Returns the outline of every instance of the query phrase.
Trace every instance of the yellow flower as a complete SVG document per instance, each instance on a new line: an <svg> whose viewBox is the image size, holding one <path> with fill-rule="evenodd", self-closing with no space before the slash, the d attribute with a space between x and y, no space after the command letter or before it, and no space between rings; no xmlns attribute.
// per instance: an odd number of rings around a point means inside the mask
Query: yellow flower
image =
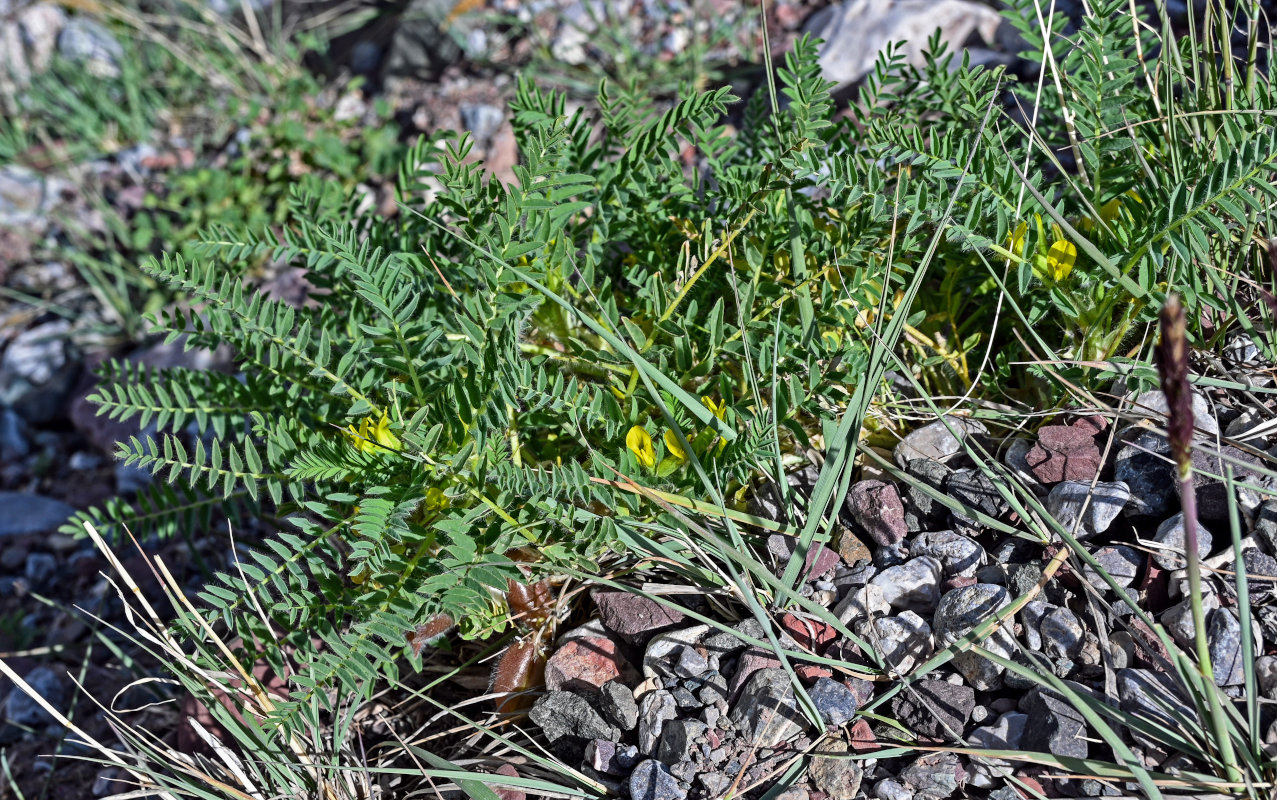
<svg viewBox="0 0 1277 800"><path fill-rule="evenodd" d="M1060 237L1053 243L1047 254L1047 267L1053 281L1059 282L1070 274L1074 266L1077 255L1077 249L1072 243Z"/></svg>
<svg viewBox="0 0 1277 800"><path fill-rule="evenodd" d="M713 413L715 417L721 421L725 419L726 404L724 400L717 403L710 397L704 395L701 399L704 406Z"/></svg>
<svg viewBox="0 0 1277 800"><path fill-rule="evenodd" d="M432 487L426 491L423 505L426 510L430 512L436 512L448 508L449 504L449 500L442 490L437 487Z"/></svg>
<svg viewBox="0 0 1277 800"><path fill-rule="evenodd" d="M390 421L388 415L383 412L378 420L374 424L368 416L361 420L358 428L352 425L348 426L345 432L352 440L353 446L362 452L376 452L381 448L392 450L398 450L401 446L401 441L390 430Z"/></svg>
<svg viewBox="0 0 1277 800"><path fill-rule="evenodd" d="M1099 210L1100 217L1105 223L1110 223L1119 218L1122 206L1120 199L1118 197L1114 197L1102 206Z"/></svg>
<svg viewBox="0 0 1277 800"><path fill-rule="evenodd" d="M649 470L654 468L656 462L655 451L651 437L643 427L635 425L631 428L626 437L626 444L629 450L634 454L641 466Z"/></svg>
<svg viewBox="0 0 1277 800"><path fill-rule="evenodd" d="M1008 249L1017 256L1023 255L1028 228L1027 221L1021 221L1014 230L1008 236Z"/></svg>
<svg viewBox="0 0 1277 800"><path fill-rule="evenodd" d="M664 443L672 456L683 462L687 461L687 456L680 444L676 433L672 430L667 430L663 436Z"/></svg>

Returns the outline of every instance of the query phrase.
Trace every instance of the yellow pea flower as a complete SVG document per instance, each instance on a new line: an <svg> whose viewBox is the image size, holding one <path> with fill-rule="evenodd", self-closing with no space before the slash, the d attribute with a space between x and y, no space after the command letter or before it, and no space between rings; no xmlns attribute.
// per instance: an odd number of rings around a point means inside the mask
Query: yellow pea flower
<svg viewBox="0 0 1277 800"><path fill-rule="evenodd" d="M1075 245L1065 239L1059 238L1051 246L1047 255L1047 267L1052 279L1057 282L1061 281L1071 273L1077 258L1077 250Z"/></svg>
<svg viewBox="0 0 1277 800"><path fill-rule="evenodd" d="M1021 221L1016 227L1008 236L1008 249L1017 256L1023 256L1025 244L1028 228L1027 221Z"/></svg>
<svg viewBox="0 0 1277 800"><path fill-rule="evenodd" d="M668 430L663 434L663 439L667 449L672 456L683 462L687 462L687 456L680 444L676 434L673 430Z"/></svg>
<svg viewBox="0 0 1277 800"><path fill-rule="evenodd" d="M361 420L358 429L353 425L347 426L346 433L352 440L353 446L362 452L377 452L382 448L390 450L399 450L402 442L390 430L390 419L384 411L375 423L368 416Z"/></svg>
<svg viewBox="0 0 1277 800"><path fill-rule="evenodd" d="M627 448L634 454L641 466L649 470L654 468L656 463L655 451L651 437L643 427L635 425L631 428L626 437Z"/></svg>
<svg viewBox="0 0 1277 800"><path fill-rule="evenodd" d="M725 400L720 401L716 404L712 397L704 396L701 399L704 406L713 413L715 417L721 421L725 419L726 404Z"/></svg>

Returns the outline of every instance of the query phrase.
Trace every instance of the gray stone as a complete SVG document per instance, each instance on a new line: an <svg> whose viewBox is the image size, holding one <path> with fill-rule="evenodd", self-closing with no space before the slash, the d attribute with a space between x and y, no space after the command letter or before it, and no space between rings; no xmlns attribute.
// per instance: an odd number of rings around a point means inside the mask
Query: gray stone
<svg viewBox="0 0 1277 800"><path fill-rule="evenodd" d="M1248 334L1238 334L1227 342L1222 351L1222 356L1235 365L1259 365L1263 363L1261 351Z"/></svg>
<svg viewBox="0 0 1277 800"><path fill-rule="evenodd" d="M1261 549L1270 556L1277 556L1277 500L1268 500L1262 504L1256 516L1253 530L1253 534Z"/></svg>
<svg viewBox="0 0 1277 800"><path fill-rule="evenodd" d="M664 725L677 717L677 704L672 694L668 691L662 689L646 692L639 702L638 729L638 743L640 751L647 755L654 755L662 734Z"/></svg>
<svg viewBox="0 0 1277 800"><path fill-rule="evenodd" d="M975 706L975 691L969 686L957 685L941 680L925 678L912 684L893 697L890 703L893 717L919 736L935 741L949 741L960 740L967 722Z"/></svg>
<svg viewBox="0 0 1277 800"><path fill-rule="evenodd" d="M58 570L58 563L56 558L50 554L37 552L29 554L26 559L24 569L24 576L29 582L33 588L39 589L47 587Z"/></svg>
<svg viewBox="0 0 1277 800"><path fill-rule="evenodd" d="M589 740L598 739L619 740L620 731L607 723L599 713L584 698L571 692L551 691L539 697L529 714L530 720L540 728L551 745L559 752L574 752L578 759L583 754L585 745Z"/></svg>
<svg viewBox="0 0 1277 800"><path fill-rule="evenodd" d="M939 598L943 572L942 564L936 559L929 556L923 556L883 570L872 578L869 585L880 587L884 601L896 608L921 610L929 612L934 609Z"/></svg>
<svg viewBox="0 0 1277 800"><path fill-rule="evenodd" d="M1114 478L1128 485L1131 497L1123 513L1129 517L1164 517L1178 507L1179 502L1176 484L1175 469L1169 458L1169 446L1164 437L1151 431L1139 431L1131 441L1119 450L1114 467Z"/></svg>
<svg viewBox="0 0 1277 800"><path fill-rule="evenodd" d="M904 519L907 530L912 533L935 529L944 524L949 516L949 509L941 502L926 493L913 482L909 482L903 488L902 499L905 511ZM945 483L952 469L937 461L930 459L915 459L908 462L903 469L920 483L938 492L943 494Z"/></svg>
<svg viewBox="0 0 1277 800"><path fill-rule="evenodd" d="M121 495L132 495L151 485L154 476L146 468L136 465L118 462L114 465L113 472L117 493Z"/></svg>
<svg viewBox="0 0 1277 800"><path fill-rule="evenodd" d="M671 773L666 765L657 760L649 759L637 764L628 781L631 800L684 800L688 793Z"/></svg>
<svg viewBox="0 0 1277 800"><path fill-rule="evenodd" d="M1077 758L1086 758L1088 754L1085 719L1064 697L1036 686L1020 700L1019 708L1033 722L1025 728L1020 747L1026 750L1051 753L1056 755Z"/></svg>
<svg viewBox="0 0 1277 800"><path fill-rule="evenodd" d="M766 668L757 671L752 675L730 713L730 718L737 728L746 732L752 742L763 748L772 748L797 736L806 726L806 721L799 711L788 673L782 668Z"/></svg>
<svg viewBox="0 0 1277 800"><path fill-rule="evenodd" d="M81 63L89 73L102 77L115 77L119 75L119 65L125 51L118 41L104 25L88 17L78 16L68 21L58 37L57 44L59 53L65 58Z"/></svg>
<svg viewBox="0 0 1277 800"><path fill-rule="evenodd" d="M30 454L30 444L27 439L25 422L17 413L6 407L0 407L0 462L11 463Z"/></svg>
<svg viewBox="0 0 1277 800"><path fill-rule="evenodd" d="M48 181L36 173L19 165L0 166L0 226L16 228L30 226L38 222L42 223L56 202L56 193Z"/></svg>
<svg viewBox="0 0 1277 800"><path fill-rule="evenodd" d="M692 677L711 668L704 653L697 652L700 640L710 631L709 625L698 625L693 627L663 633L653 638L647 646L643 659L643 672L646 677ZM699 672L686 673L699 669Z"/></svg>
<svg viewBox="0 0 1277 800"><path fill-rule="evenodd" d="M1116 684L1120 710L1138 716L1155 725L1177 729L1191 728L1200 725L1194 712L1179 698L1177 686L1165 674L1137 668L1129 668L1116 670ZM1161 743L1145 736L1137 728L1131 727L1130 732L1136 741L1147 746L1160 747Z"/></svg>
<svg viewBox="0 0 1277 800"><path fill-rule="evenodd" d="M434 76L450 65L456 63L462 54L461 46L450 30L444 30L452 10L451 0L411 0L396 25L384 66L387 75L397 77L422 78Z"/></svg>
<svg viewBox="0 0 1277 800"><path fill-rule="evenodd" d="M813 755L808 765L808 775L816 790L824 793L832 800L854 800L859 793L864 774L863 769L857 761L836 756L846 753L848 749L845 743L834 740L828 740L817 751L824 755Z"/></svg>
<svg viewBox="0 0 1277 800"><path fill-rule="evenodd" d="M1028 454L1034 449L1034 442L1026 438L1011 439L1004 456L1004 463L1011 470L1013 474L1027 485L1031 487L1039 486L1040 482L1034 476L1028 461Z"/></svg>
<svg viewBox="0 0 1277 800"><path fill-rule="evenodd" d="M1068 531L1081 541L1090 538L1106 530L1121 512L1131 497L1130 488L1123 482L1097 482L1093 491L1090 483L1081 481L1065 481L1054 486L1046 498L1046 510Z"/></svg>
<svg viewBox="0 0 1277 800"><path fill-rule="evenodd" d="M946 647L961 638L976 625L991 617L1010 601L1005 587L989 584L974 584L950 591L942 597L934 617L932 625L938 647ZM974 688L981 691L997 689L1001 686L1003 667L973 652L964 651L953 658L953 664ZM981 643L984 648L1003 657L1010 658L1015 649L1015 643L1005 623Z"/></svg>
<svg viewBox="0 0 1277 800"><path fill-rule="evenodd" d="M12 536L29 534L46 533L55 530L75 513L75 509L63 502L35 494L10 492L0 492L0 536Z"/></svg>
<svg viewBox="0 0 1277 800"><path fill-rule="evenodd" d="M1166 428L1168 408L1165 396L1160 390L1153 390L1138 395L1133 402L1132 411L1142 415L1156 423L1158 427ZM1220 433L1220 428L1209 403L1206 398L1199 393L1193 391L1191 403L1195 429L1197 433L1216 438Z"/></svg>
<svg viewBox="0 0 1277 800"><path fill-rule="evenodd" d="M634 698L633 692L623 683L617 680L607 681L601 688L598 704L600 712L607 721L623 731L633 730L637 726L638 718L638 706Z"/></svg>
<svg viewBox="0 0 1277 800"><path fill-rule="evenodd" d="M956 795L965 782L965 771L957 753L938 752L922 755L900 772L899 780L913 790L915 800L945 800Z"/></svg>
<svg viewBox="0 0 1277 800"><path fill-rule="evenodd" d="M1235 686L1244 683L1244 654L1241 647L1241 624L1229 609L1219 608L1208 613L1206 621L1206 630L1213 673L1216 686Z"/></svg>
<svg viewBox="0 0 1277 800"><path fill-rule="evenodd" d="M1009 711L999 716L995 722L973 729L966 738L970 746L983 749L1012 751L1022 749L1023 736L1030 718L1027 714L1017 711Z"/></svg>
<svg viewBox="0 0 1277 800"><path fill-rule="evenodd" d="M462 126L471 133L476 143L484 149L488 146L497 133L505 119L505 113L503 109L489 104L471 104L463 103L458 107Z"/></svg>
<svg viewBox="0 0 1277 800"><path fill-rule="evenodd" d="M860 623L862 633L878 652L891 670L899 674L908 674L930 656L934 650L931 626L921 617L912 611L907 610L891 617L883 617Z"/></svg>
<svg viewBox="0 0 1277 800"><path fill-rule="evenodd" d="M1195 634L1195 625L1192 615L1191 603L1186 599L1164 611L1161 618L1162 624L1180 646L1190 652L1194 652ZM1202 598L1203 613L1208 614L1218 607L1218 600L1214 592L1205 594Z"/></svg>
<svg viewBox="0 0 1277 800"><path fill-rule="evenodd" d="M904 507L894 484L873 480L867 480L851 485L844 502L844 510L859 532L863 532L881 546L891 545L902 540L907 534Z"/></svg>
<svg viewBox="0 0 1277 800"><path fill-rule="evenodd" d="M923 56L929 39L939 28L941 39L951 52L959 51L976 33L987 45L996 42L1000 19L995 10L969 0L897 0L887 3L870 0L847 0L808 20L804 30L825 41L818 55L823 78L835 83L838 90L844 90L871 72L879 52L890 43L904 43L901 53L908 63L918 66L925 64Z"/></svg>
<svg viewBox="0 0 1277 800"><path fill-rule="evenodd" d="M894 779L884 779L875 784L872 795L879 800L913 800L914 794L913 790ZM1020 800L1018 793L1016 800Z"/></svg>
<svg viewBox="0 0 1277 800"><path fill-rule="evenodd" d="M894 457L897 465L903 468L913 459L930 459L942 462L946 461L962 451L961 439L974 434L987 434L987 428L979 421L950 418L931 423L908 434L895 448Z"/></svg>
<svg viewBox="0 0 1277 800"><path fill-rule="evenodd" d="M827 726L840 727L850 722L855 718L858 708L858 702L854 693L841 683L825 677L820 677L808 692L809 696Z"/></svg>
<svg viewBox="0 0 1277 800"><path fill-rule="evenodd" d="M35 3L19 10L17 20L22 42L26 50L27 62L33 72L43 72L49 67L56 48L59 34L66 24L67 17L63 9L51 3Z"/></svg>
<svg viewBox="0 0 1277 800"><path fill-rule="evenodd" d="M910 551L913 556L930 556L938 560L943 567L946 576L974 576L978 568L985 563L986 557L984 549L972 539L952 531L922 532L911 541Z"/></svg>
<svg viewBox="0 0 1277 800"><path fill-rule="evenodd" d="M1002 496L993 480L978 469L973 468L953 471L946 482L946 492L970 510L980 512L991 517L1000 517L1009 510L1009 504ZM955 511L950 512L958 530L973 532L983 529L983 525L973 518Z"/></svg>
<svg viewBox="0 0 1277 800"><path fill-rule="evenodd" d="M1271 418L1270 413L1266 411L1262 412L1256 409L1250 408L1245 410L1237 417L1230 421L1225 429L1225 436L1238 442L1262 450L1267 449L1272 434L1260 431L1259 435L1252 435L1251 432L1267 425Z"/></svg>
<svg viewBox="0 0 1277 800"><path fill-rule="evenodd" d="M1277 700L1277 655L1265 655L1256 660L1254 669L1258 686L1263 697L1269 700Z"/></svg>
<svg viewBox="0 0 1277 800"><path fill-rule="evenodd" d="M20 688L15 686L10 692L5 703L5 719L12 724L35 728L44 726L54 722L54 718L30 696ZM22 678L36 694L56 709L60 710L65 698L65 693L62 678L54 669L46 666L41 666L33 669Z"/></svg>
<svg viewBox="0 0 1277 800"><path fill-rule="evenodd" d="M0 360L0 405L9 406L28 421L37 424L48 422L62 413L63 403L79 371L79 362L72 347L66 342L71 324L65 320L56 320L25 331L11 341Z"/></svg>
<svg viewBox="0 0 1277 800"><path fill-rule="evenodd" d="M1186 534L1184 522L1184 516L1181 512L1160 523L1150 544L1155 548L1152 557L1164 570L1176 570L1186 568L1186 562L1184 558L1186 543ZM1200 558L1208 558L1213 546L1213 537L1210 531L1199 522L1197 526L1197 552Z"/></svg>
<svg viewBox="0 0 1277 800"><path fill-rule="evenodd" d="M1045 654L1054 658L1076 658L1081 651L1086 631L1078 617L1067 608L1057 607L1046 614L1038 626Z"/></svg>
<svg viewBox="0 0 1277 800"><path fill-rule="evenodd" d="M1101 568L1120 586L1125 588L1133 584L1145 557L1140 551L1125 545L1113 545L1100 548L1092 554ZM1088 564L1083 564L1082 577L1102 592L1110 588L1095 569Z"/></svg>
<svg viewBox="0 0 1277 800"><path fill-rule="evenodd" d="M697 740L705 736L708 727L703 721L675 719L665 722L658 748L657 759L666 764L672 764L692 759L695 753Z"/></svg>

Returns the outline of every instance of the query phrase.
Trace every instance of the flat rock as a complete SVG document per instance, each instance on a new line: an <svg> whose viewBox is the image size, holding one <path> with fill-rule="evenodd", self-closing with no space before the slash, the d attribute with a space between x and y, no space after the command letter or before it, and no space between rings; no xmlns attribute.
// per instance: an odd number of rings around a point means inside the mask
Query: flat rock
<svg viewBox="0 0 1277 800"><path fill-rule="evenodd" d="M829 740L817 750L826 755L813 755L808 765L808 775L817 791L822 792L831 800L854 800L859 795L864 773L860 763L851 759L834 757L849 752L846 743L835 740Z"/></svg>
<svg viewBox="0 0 1277 800"><path fill-rule="evenodd" d="M1151 542L1154 547L1152 558L1162 569L1169 570L1183 569L1187 565L1184 558L1186 535L1183 512L1179 512L1161 523L1158 527ZM1197 529L1198 555L1204 559L1209 555L1213 546L1213 537L1210 531L1198 522Z"/></svg>
<svg viewBox="0 0 1277 800"><path fill-rule="evenodd" d="M949 752L937 752L922 755L899 773L899 781L914 791L914 800L946 800L957 795L966 782L966 774L962 763L957 754Z"/></svg>
<svg viewBox="0 0 1277 800"><path fill-rule="evenodd" d="M971 538L955 532L943 531L923 532L915 537L910 544L910 553L915 556L931 556L941 563L945 576L974 576L978 568L986 562L987 557L983 548Z"/></svg>
<svg viewBox="0 0 1277 800"><path fill-rule="evenodd" d="M531 721L539 727L556 752L573 754L577 759L581 758L588 741L594 739L619 740L620 731L606 722L595 708L582 697L571 692L551 691L539 697L529 714Z"/></svg>
<svg viewBox="0 0 1277 800"><path fill-rule="evenodd" d="M827 726L840 727L854 720L858 709L858 701L855 695L848 687L828 677L820 677L808 691L809 695Z"/></svg>
<svg viewBox="0 0 1277 800"><path fill-rule="evenodd" d="M1141 414L1156 423L1158 427L1165 429L1167 420L1168 408L1165 396L1160 390L1152 390L1139 395L1133 400L1132 411ZM1220 434L1220 428L1209 403L1205 397L1197 392L1192 392L1191 404L1196 432L1214 438Z"/></svg>
<svg viewBox="0 0 1277 800"><path fill-rule="evenodd" d="M937 420L910 433L895 447L894 456L897 465L904 469L910 460L927 459L945 462L962 451L962 440L971 435L987 434L987 428L979 421L950 418L946 420Z"/></svg>
<svg viewBox="0 0 1277 800"><path fill-rule="evenodd" d="M884 569L871 579L869 585L881 588L883 600L894 608L911 609L929 612L933 610L939 598L943 572L942 563L930 556L922 556L910 560L900 565Z"/></svg>
<svg viewBox="0 0 1277 800"><path fill-rule="evenodd" d="M1046 509L1062 526L1080 540L1089 539L1106 530L1118 516L1131 497L1130 487L1123 482L1097 482L1093 489L1088 481L1065 481L1055 486L1048 495L1045 503Z"/></svg>
<svg viewBox="0 0 1277 800"><path fill-rule="evenodd" d="M4 706L6 720L12 724L30 727L42 727L54 722L54 718L34 699L16 686L11 689ZM22 677L33 691L55 708L60 709L65 699L65 691L62 678L54 669L46 666L41 666L33 669Z"/></svg>
<svg viewBox="0 0 1277 800"><path fill-rule="evenodd" d="M603 625L627 643L641 647L658 634L681 626L687 618L683 613L650 599L625 591L597 591L592 594Z"/></svg>
<svg viewBox="0 0 1277 800"><path fill-rule="evenodd" d="M1060 695L1035 686L1019 702L1019 709L1028 716L1032 723L1025 728L1020 747L1026 750L1051 753L1056 755L1077 758L1087 758L1088 746L1085 721L1081 714Z"/></svg>
<svg viewBox="0 0 1277 800"><path fill-rule="evenodd" d="M969 686L952 684L947 681L925 678L914 683L897 694L890 702L893 716L916 734L934 741L959 741L962 734L975 706L975 691Z"/></svg>
<svg viewBox="0 0 1277 800"><path fill-rule="evenodd" d="M569 640L556 649L547 661L545 678L547 688L553 691L596 691L610 681L620 679L632 681L638 677L636 672L619 649L617 642L608 636L596 636L587 638Z"/></svg>
<svg viewBox="0 0 1277 800"><path fill-rule="evenodd" d="M934 646L931 626L915 612L907 610L895 616L882 617L861 623L864 636L878 651L890 669L899 674L909 674L915 666L922 664L934 652Z"/></svg>
<svg viewBox="0 0 1277 800"><path fill-rule="evenodd" d="M839 564L839 554L820 543L813 543L807 552L804 562L805 573L810 580L832 574ZM768 536L767 547L768 551L776 561L781 573L796 551L798 541L797 537L777 533Z"/></svg>
<svg viewBox="0 0 1277 800"><path fill-rule="evenodd" d="M908 533L906 524L904 507L895 485L875 480L864 480L851 486L844 502L844 511L857 527L881 547L901 541Z"/></svg>
<svg viewBox="0 0 1277 800"><path fill-rule="evenodd" d="M949 591L941 599L932 623L938 649L945 647L961 638L974 627L992 616L1009 602L1007 590L1002 586L978 583ZM973 652L964 651L953 658L953 665L975 689L983 691L1001 688L1003 667ZM983 648L1009 659L1015 650L1015 643L1005 623L982 642Z"/></svg>
<svg viewBox="0 0 1277 800"><path fill-rule="evenodd" d="M687 796L687 792L672 774L666 765L655 759L649 759L639 763L630 775L628 787L632 800L684 800Z"/></svg>
<svg viewBox="0 0 1277 800"><path fill-rule="evenodd" d="M1145 559L1144 554L1132 547L1124 545L1112 545L1097 549L1092 555L1103 570L1115 580L1119 586L1128 587L1133 584ZM1093 586L1102 591L1108 590L1109 586L1089 564L1085 564L1082 569L1082 576Z"/></svg>
<svg viewBox="0 0 1277 800"><path fill-rule="evenodd" d="M993 517L1000 517L1009 510L1009 505L1003 497L992 479L979 469L971 468L954 471L948 478L945 487L948 495L960 502L968 509ZM952 510L951 515L957 529L965 531L981 531L985 527L974 518Z"/></svg>
<svg viewBox="0 0 1277 800"><path fill-rule="evenodd" d="M806 720L798 710L795 694L787 672L780 668L769 668L755 671L742 691L739 699L729 713L732 722L749 736L751 742L762 748L772 748L797 736L807 725Z"/></svg>
<svg viewBox="0 0 1277 800"><path fill-rule="evenodd" d="M1102 468L1102 455L1089 429L1071 426L1056 425L1040 428L1037 441L1025 455L1025 465L1035 479L1043 483L1056 483L1062 481L1091 481Z"/></svg>
<svg viewBox="0 0 1277 800"><path fill-rule="evenodd" d="M12 492L0 492L0 536L15 536L50 532L55 530L75 513L75 509L66 503L50 498L35 494Z"/></svg>

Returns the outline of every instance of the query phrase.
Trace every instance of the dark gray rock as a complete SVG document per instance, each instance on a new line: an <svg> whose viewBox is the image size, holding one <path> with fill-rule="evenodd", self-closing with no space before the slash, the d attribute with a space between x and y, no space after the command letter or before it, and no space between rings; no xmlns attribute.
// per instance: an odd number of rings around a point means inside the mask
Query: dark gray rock
<svg viewBox="0 0 1277 800"><path fill-rule="evenodd" d="M854 693L841 683L821 676L807 693L815 705L826 725L833 727L841 727L854 719L858 709L858 702Z"/></svg>
<svg viewBox="0 0 1277 800"><path fill-rule="evenodd" d="M43 324L19 334L9 344L0 360L0 405L9 406L31 424L48 423L62 413L64 402L79 372L79 359L74 349L69 343L70 323L64 319Z"/></svg>
<svg viewBox="0 0 1277 800"><path fill-rule="evenodd" d="M54 718L34 699L19 688L15 686L10 692L5 702L5 719L12 724L35 728L44 726L54 722ZM56 709L60 710L65 699L65 692L62 678L54 669L46 666L41 666L33 669L22 678L36 694Z"/></svg>
<svg viewBox="0 0 1277 800"><path fill-rule="evenodd" d="M901 495L905 511L904 519L907 530L911 533L937 529L949 519L949 509L943 503L929 495L913 483L906 483ZM929 459L914 459L905 464L905 471L921 483L934 490L943 494L946 480L953 470L940 462Z"/></svg>
<svg viewBox="0 0 1277 800"><path fill-rule="evenodd" d="M13 492L0 492L0 536L12 536L52 532L74 514L75 509L65 503L39 495Z"/></svg>
<svg viewBox="0 0 1277 800"><path fill-rule="evenodd" d="M908 434L895 448L894 457L897 465L903 468L911 461L917 459L928 459L945 462L962 451L962 440L971 435L987 435L987 428L979 421L949 418L931 423Z"/></svg>
<svg viewBox="0 0 1277 800"><path fill-rule="evenodd" d="M1115 461L1114 478L1126 484L1130 490L1130 499L1123 511L1127 517L1164 517L1179 506L1174 467L1169 459L1169 446L1164 437L1149 431L1140 431L1119 451Z"/></svg>
<svg viewBox="0 0 1277 800"><path fill-rule="evenodd" d="M595 739L586 745L584 758L586 765L600 773L617 777L627 775L640 757L637 748L632 745L620 745L609 740Z"/></svg>
<svg viewBox="0 0 1277 800"><path fill-rule="evenodd" d="M1184 514L1180 512L1162 522L1157 529L1152 540L1155 547L1152 557L1163 569L1170 570L1183 569L1187 565L1184 558L1186 533L1184 523ZM1198 555L1203 559L1209 556L1213 546L1213 537L1210 531L1198 522L1197 529Z"/></svg>
<svg viewBox="0 0 1277 800"><path fill-rule="evenodd" d="M1138 395L1133 402L1131 410L1153 421L1161 428L1166 428L1168 408L1165 396L1160 390L1152 390ZM1209 402L1204 396L1197 392L1193 392L1191 402L1195 428L1198 433L1214 438L1220 434L1220 428Z"/></svg>
<svg viewBox="0 0 1277 800"><path fill-rule="evenodd" d="M1235 686L1244 683L1244 664L1243 660L1246 656L1241 647L1241 626L1236 616L1228 609L1218 608L1209 612L1206 621L1206 630L1213 673L1216 685L1221 686Z"/></svg>
<svg viewBox="0 0 1277 800"><path fill-rule="evenodd" d="M666 765L657 760L649 759L638 764L630 775L629 788L631 800L684 800L687 796L687 791L681 787Z"/></svg>
<svg viewBox="0 0 1277 800"><path fill-rule="evenodd" d="M943 567L945 576L974 576L978 568L985 563L986 557L984 549L970 538L952 531L935 531L922 533L915 537L910 544L910 553L914 556L930 556L938 560Z"/></svg>
<svg viewBox="0 0 1277 800"><path fill-rule="evenodd" d="M675 719L665 722L658 748L657 759L666 764L673 764L694 758L697 741L705 736L708 727L703 721Z"/></svg>
<svg viewBox="0 0 1277 800"><path fill-rule="evenodd" d="M1249 579L1248 591L1252 602L1262 602L1277 595L1277 560L1255 548L1243 550L1243 564L1245 568L1245 572Z"/></svg>
<svg viewBox="0 0 1277 800"><path fill-rule="evenodd" d="M1144 554L1134 548L1124 545L1113 545L1100 548L1092 554L1102 569L1122 587L1127 587L1133 584L1145 558ZM1100 576L1098 572L1088 564L1084 564L1081 575L1093 586L1102 591L1108 590L1109 586Z"/></svg>
<svg viewBox="0 0 1277 800"><path fill-rule="evenodd" d="M1122 711L1140 717L1153 724L1174 730L1199 725L1196 715L1180 697L1178 689L1169 677L1162 673L1136 668L1116 670L1116 682L1119 706ZM1147 746L1160 747L1160 743L1143 735L1137 728L1131 726L1130 731L1136 741Z"/></svg>
<svg viewBox="0 0 1277 800"><path fill-rule="evenodd" d="M732 722L762 748L772 748L797 736L808 724L798 709L795 694L787 672L780 668L764 668L753 673L730 713Z"/></svg>
<svg viewBox="0 0 1277 800"><path fill-rule="evenodd" d="M24 457L30 453L30 444L27 438L25 422L17 413L6 407L0 407L0 462L12 463Z"/></svg>
<svg viewBox="0 0 1277 800"><path fill-rule="evenodd" d="M1065 481L1054 486L1046 498L1046 510L1068 531L1081 540L1088 539L1106 530L1121 512L1131 497L1130 488L1123 482L1098 482L1092 491L1090 482L1076 481Z"/></svg>
<svg viewBox="0 0 1277 800"><path fill-rule="evenodd" d="M966 775L963 765L957 754L945 752L923 754L900 772L899 781L913 790L915 800L945 800L956 795L965 783Z"/></svg>
<svg viewBox="0 0 1277 800"><path fill-rule="evenodd" d="M387 75L397 77L426 78L435 76L448 66L457 62L462 54L462 49L449 30L444 29L452 9L450 0L410 0L396 26L384 66Z"/></svg>
<svg viewBox="0 0 1277 800"><path fill-rule="evenodd" d="M576 761L583 757L586 744L593 739L620 740L620 731L606 722L599 713L581 696L569 692L551 691L538 698L529 715L530 720L540 728L553 749L564 757Z"/></svg>
<svg viewBox="0 0 1277 800"><path fill-rule="evenodd" d="M638 745L641 752L647 755L654 755L660 740L664 726L667 722L676 718L678 713L677 704L674 697L669 691L662 689L646 692L639 703L638 727Z"/></svg>
<svg viewBox="0 0 1277 800"><path fill-rule="evenodd" d="M1041 752L1050 752L1056 755L1077 758L1086 758L1088 754L1085 719L1064 697L1040 687L1034 687L1020 701L1019 708L1031 721L1025 730L1020 745L1026 750Z"/></svg>
<svg viewBox="0 0 1277 800"><path fill-rule="evenodd" d="M1195 489L1199 519L1227 524L1230 497L1224 479L1226 466L1231 465L1235 473L1234 496L1244 516L1255 511L1265 498L1255 489L1247 488L1246 484L1265 487L1270 482L1258 470L1264 468L1262 458L1228 445L1217 451L1212 443L1193 448L1191 455L1193 467L1193 485ZM1180 485L1176 482L1177 491Z"/></svg>
<svg viewBox="0 0 1277 800"><path fill-rule="evenodd" d="M58 570L58 563L56 558L50 554L37 552L29 554L25 561L24 576L33 588L40 589L48 587Z"/></svg>
<svg viewBox="0 0 1277 800"><path fill-rule="evenodd" d="M915 733L931 740L956 741L962 736L967 722L975 706L975 691L969 686L952 684L942 680L924 678L905 688L889 701L893 717Z"/></svg>
<svg viewBox="0 0 1277 800"><path fill-rule="evenodd" d="M942 597L932 623L937 647L945 647L961 638L976 625L991 617L1010 601L1006 588L990 584L974 584L949 591ZM973 652L965 651L953 658L953 664L974 688L982 691L1000 688L1003 667ZM983 648L1009 659L1015 650L1014 641L1005 624L983 640Z"/></svg>
<svg viewBox="0 0 1277 800"><path fill-rule="evenodd" d="M1268 500L1262 504L1256 515L1253 531L1254 538L1265 553L1271 556L1277 556L1277 500Z"/></svg>
<svg viewBox="0 0 1277 800"><path fill-rule="evenodd" d="M500 128L505 119L505 113L502 108L487 104L462 103L458 108L462 125L465 129L471 133L474 140L479 147L486 149Z"/></svg>
<svg viewBox="0 0 1277 800"><path fill-rule="evenodd" d="M638 718L638 707L631 690L623 682L616 680L612 680L604 684L601 688L598 703L600 712L607 721L624 732L632 730L637 726Z"/></svg>
<svg viewBox="0 0 1277 800"><path fill-rule="evenodd" d="M1038 625L1044 652L1050 657L1071 659L1077 657L1082 648L1086 631L1078 617L1067 608L1057 607L1045 614Z"/></svg>
<svg viewBox="0 0 1277 800"><path fill-rule="evenodd" d="M1002 496L992 479L976 468L955 470L946 481L946 493L969 509L980 512L991 517L1000 517L1009 510L1009 505ZM950 512L956 529L962 532L982 531L983 525L967 515L956 512Z"/></svg>

